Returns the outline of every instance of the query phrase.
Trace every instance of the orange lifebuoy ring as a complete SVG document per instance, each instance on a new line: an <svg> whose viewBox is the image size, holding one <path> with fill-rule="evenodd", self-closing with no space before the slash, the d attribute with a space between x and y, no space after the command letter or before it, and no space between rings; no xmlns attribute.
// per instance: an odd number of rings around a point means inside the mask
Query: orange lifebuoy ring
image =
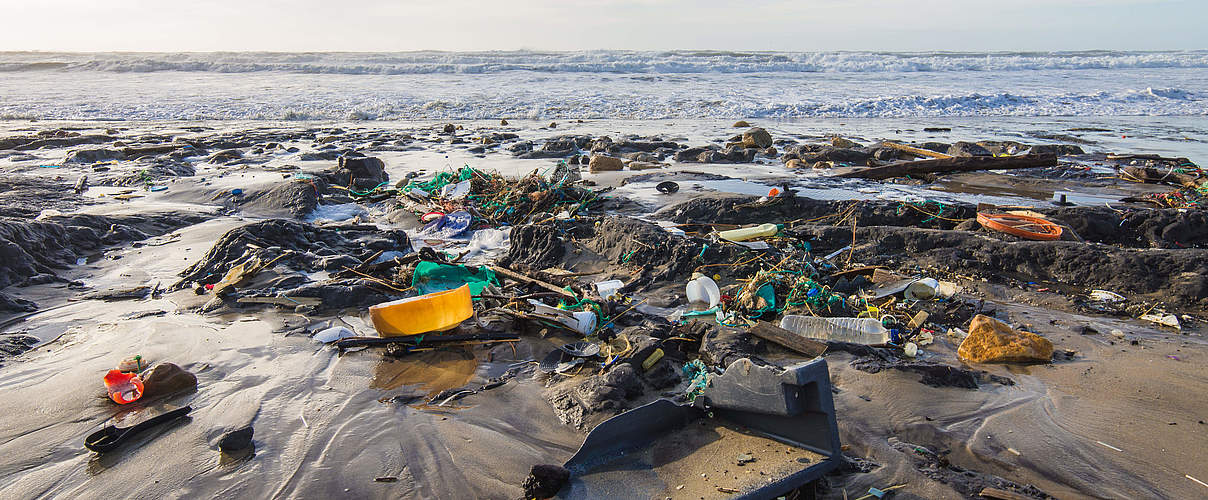
<svg viewBox="0 0 1208 500"><path fill-rule="evenodd" d="M977 222L985 228L1033 240L1050 241L1059 239L1063 232L1062 227L1050 221L1036 217L1008 214L991 214L978 212L977 217Z"/></svg>

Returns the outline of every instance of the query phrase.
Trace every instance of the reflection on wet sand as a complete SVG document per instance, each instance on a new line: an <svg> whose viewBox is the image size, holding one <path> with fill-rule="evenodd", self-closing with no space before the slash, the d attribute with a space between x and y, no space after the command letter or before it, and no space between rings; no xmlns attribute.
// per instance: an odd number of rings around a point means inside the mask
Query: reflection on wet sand
<svg viewBox="0 0 1208 500"><path fill-rule="evenodd" d="M475 372L478 364L477 360L469 347L453 349L444 349L413 354L401 359L385 358L375 366L373 379L370 386L375 389L390 390L405 386L416 386L430 396L447 389L461 387L469 383Z"/></svg>

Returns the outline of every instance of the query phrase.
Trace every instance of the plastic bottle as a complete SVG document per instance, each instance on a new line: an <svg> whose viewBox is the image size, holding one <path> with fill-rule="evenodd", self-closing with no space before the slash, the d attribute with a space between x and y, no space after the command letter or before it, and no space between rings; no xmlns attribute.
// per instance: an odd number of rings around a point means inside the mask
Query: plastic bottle
<svg viewBox="0 0 1208 500"><path fill-rule="evenodd" d="M808 338L823 340L830 340L869 345L889 343L890 339L890 333L879 320L870 318L832 318L792 315L785 315L781 321L780 326L785 329Z"/></svg>
<svg viewBox="0 0 1208 500"><path fill-rule="evenodd" d="M723 231L718 233L720 238L731 241L739 242L761 237L775 236L784 225L778 224L765 223L757 226Z"/></svg>

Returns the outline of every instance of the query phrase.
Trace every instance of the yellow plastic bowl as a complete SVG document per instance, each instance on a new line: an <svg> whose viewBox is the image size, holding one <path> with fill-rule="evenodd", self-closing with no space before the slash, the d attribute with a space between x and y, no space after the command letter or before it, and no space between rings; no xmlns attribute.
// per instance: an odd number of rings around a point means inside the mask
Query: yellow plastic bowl
<svg viewBox="0 0 1208 500"><path fill-rule="evenodd" d="M451 329L473 315L471 293L467 284L455 289L379 304L369 308L372 321L375 328L382 337L406 336Z"/></svg>

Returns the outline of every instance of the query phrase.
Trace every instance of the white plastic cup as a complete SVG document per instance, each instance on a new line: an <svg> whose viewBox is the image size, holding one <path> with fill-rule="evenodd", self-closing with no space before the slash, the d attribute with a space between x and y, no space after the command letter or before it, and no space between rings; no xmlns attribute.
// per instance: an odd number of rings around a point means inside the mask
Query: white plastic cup
<svg viewBox="0 0 1208 500"><path fill-rule="evenodd" d="M686 286L686 295L689 303L695 303L699 302L708 304L709 308L715 307L720 301L721 293L717 284L710 277L702 276L688 282Z"/></svg>
<svg viewBox="0 0 1208 500"><path fill-rule="evenodd" d="M932 278L925 278L916 281L907 286L904 292L904 298L911 300L925 300L933 298L937 295L937 290L939 287L939 282Z"/></svg>

